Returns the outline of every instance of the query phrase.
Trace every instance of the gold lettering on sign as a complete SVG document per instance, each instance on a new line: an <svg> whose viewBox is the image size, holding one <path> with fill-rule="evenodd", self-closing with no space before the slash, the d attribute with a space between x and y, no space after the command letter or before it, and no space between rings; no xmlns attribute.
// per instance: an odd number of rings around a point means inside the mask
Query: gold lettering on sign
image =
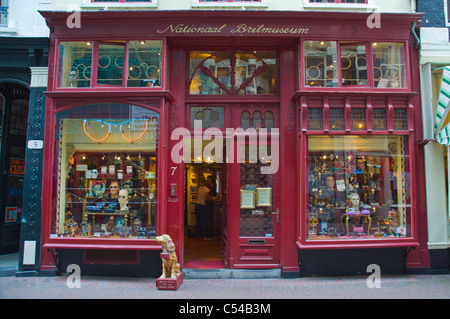
<svg viewBox="0 0 450 319"><path fill-rule="evenodd" d="M309 28L297 27L268 27L263 24L254 26L250 26L246 24L240 24L230 29L229 33L242 34L306 34L309 32ZM169 33L184 34L188 33L205 34L213 34L222 33L228 24L224 24L220 26L202 26L179 24L175 25L171 24L164 29L158 29L157 33L161 34L171 32Z"/></svg>
<svg viewBox="0 0 450 319"><path fill-rule="evenodd" d="M309 28L289 27L267 27L263 24L255 26L249 26L245 24L240 24L230 31L232 33L246 33L269 34L305 34L309 32Z"/></svg>
<svg viewBox="0 0 450 319"><path fill-rule="evenodd" d="M187 25L181 24L175 25L171 24L164 29L159 29L158 28L157 33L163 34L162 33L170 32L173 33L222 33L222 31L226 26L226 24L221 25L223 26L217 27L218 26L214 27L209 26L203 27L191 25Z"/></svg>

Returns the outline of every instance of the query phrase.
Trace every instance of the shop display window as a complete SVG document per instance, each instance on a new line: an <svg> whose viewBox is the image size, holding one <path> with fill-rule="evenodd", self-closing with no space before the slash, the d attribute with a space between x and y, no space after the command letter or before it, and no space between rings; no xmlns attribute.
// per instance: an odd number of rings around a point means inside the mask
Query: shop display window
<svg viewBox="0 0 450 319"><path fill-rule="evenodd" d="M376 42L372 43L373 61L374 85L381 88L406 88L405 59L404 45L401 43L379 43Z"/></svg>
<svg viewBox="0 0 450 319"><path fill-rule="evenodd" d="M90 87L91 76L92 50L92 42L87 41L83 42L60 42L58 77L58 86L63 87Z"/></svg>
<svg viewBox="0 0 450 319"><path fill-rule="evenodd" d="M55 163L54 167L52 219L51 237L102 238L128 238L143 239L156 237L158 183L159 113L134 105L101 103L77 107L56 114L56 122Z"/></svg>
<svg viewBox="0 0 450 319"><path fill-rule="evenodd" d="M97 80L97 84L110 85L122 85L123 76L124 48L124 44L106 44L100 43L98 48L99 52Z"/></svg>
<svg viewBox="0 0 450 319"><path fill-rule="evenodd" d="M225 52L200 52L196 51L190 53L190 84L189 88L190 94L214 95L219 94L227 95L244 94L252 95L259 94L276 94L276 52L271 52L257 51L250 53L223 51Z"/></svg>
<svg viewBox="0 0 450 319"><path fill-rule="evenodd" d="M340 48L341 52L341 61L342 83L345 86L368 85L367 79L367 63L366 46L360 44L342 43Z"/></svg>
<svg viewBox="0 0 450 319"><path fill-rule="evenodd" d="M58 86L65 88L81 88L99 85L100 86L125 87L161 87L162 40L141 40L139 41L111 41L107 42L93 41L67 42L60 42L59 51ZM96 81L91 81L91 72L96 72ZM92 63L96 64L96 68L92 68ZM94 57L93 52L97 52Z"/></svg>
<svg viewBox="0 0 450 319"><path fill-rule="evenodd" d="M140 87L144 86L149 87L161 87L161 55L162 41L156 41L129 41L128 64L128 80L127 87Z"/></svg>
<svg viewBox="0 0 450 319"><path fill-rule="evenodd" d="M338 86L337 57L337 53L336 42L332 41L304 41L305 86L322 87L334 87Z"/></svg>
<svg viewBox="0 0 450 319"><path fill-rule="evenodd" d="M384 136L309 136L308 141L308 200L306 238L310 240L383 239L390 238L411 237L411 223L410 160L408 152L408 138L400 135Z"/></svg>
<svg viewBox="0 0 450 319"><path fill-rule="evenodd" d="M404 43L370 42L330 41L303 41L303 71L304 87L338 87L361 86L372 86L378 88L407 88ZM371 56L372 62L367 59ZM338 61L338 55L340 55L340 61Z"/></svg>

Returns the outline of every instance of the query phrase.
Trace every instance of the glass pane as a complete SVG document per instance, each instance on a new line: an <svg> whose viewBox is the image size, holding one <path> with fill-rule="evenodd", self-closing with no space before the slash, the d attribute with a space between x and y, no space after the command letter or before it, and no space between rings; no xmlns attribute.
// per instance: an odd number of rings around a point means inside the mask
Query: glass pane
<svg viewBox="0 0 450 319"><path fill-rule="evenodd" d="M308 108L307 113L307 122L308 130L322 130L323 128L323 120L322 109L320 108Z"/></svg>
<svg viewBox="0 0 450 319"><path fill-rule="evenodd" d="M264 114L264 127L268 129L274 128L274 123L273 112L271 111L266 111Z"/></svg>
<svg viewBox="0 0 450 319"><path fill-rule="evenodd" d="M343 85L367 85L367 68L366 45L350 45L346 44L341 46L341 63L342 77Z"/></svg>
<svg viewBox="0 0 450 319"><path fill-rule="evenodd" d="M241 128L245 130L249 128L250 128L250 112L247 111L243 111L241 114Z"/></svg>
<svg viewBox="0 0 450 319"><path fill-rule="evenodd" d="M9 25L8 24L8 16L10 15L9 0L0 0L0 9L1 7L0 14L0 25L5 26Z"/></svg>
<svg viewBox="0 0 450 319"><path fill-rule="evenodd" d="M381 239L411 236L410 160L407 146L408 142L407 137L401 136L379 136L375 137L359 136L317 136L308 138L309 152L308 158L309 168L309 206L307 218L307 240L360 239Z"/></svg>
<svg viewBox="0 0 450 319"><path fill-rule="evenodd" d="M372 112L372 129L375 130L386 130L386 120L387 122L386 115L386 109L376 108L374 108Z"/></svg>
<svg viewBox="0 0 450 319"><path fill-rule="evenodd" d="M128 78L127 85L129 87L161 87L161 59L162 41L130 41L129 44Z"/></svg>
<svg viewBox="0 0 450 319"><path fill-rule="evenodd" d="M132 105L104 103L88 105L71 109L56 115L56 140L53 191L55 200L52 207L52 236L94 238L148 238L156 236L158 178L159 114L144 108Z"/></svg>
<svg viewBox="0 0 450 319"><path fill-rule="evenodd" d="M256 129L257 130L262 127L262 115L260 111L254 111L252 115L252 127Z"/></svg>
<svg viewBox="0 0 450 319"><path fill-rule="evenodd" d="M404 45L401 43L380 43L375 42L372 43L374 75L374 86L381 88L406 88L405 60L405 56Z"/></svg>
<svg viewBox="0 0 450 319"><path fill-rule="evenodd" d="M329 126L330 130L334 131L343 130L345 129L344 110L343 108L330 108L329 111Z"/></svg>
<svg viewBox="0 0 450 319"><path fill-rule="evenodd" d="M202 128L208 128L212 127L219 128L224 128L224 107L191 107L191 128L194 128L194 121L197 120L202 121Z"/></svg>
<svg viewBox="0 0 450 319"><path fill-rule="evenodd" d="M396 130L406 130L408 129L407 116L407 110L405 109L394 109L393 120L393 129Z"/></svg>
<svg viewBox="0 0 450 319"><path fill-rule="evenodd" d="M305 75L305 86L328 87L334 87L338 86L337 57L336 42L320 41L304 41L304 59L305 69L304 73Z"/></svg>
<svg viewBox="0 0 450 319"><path fill-rule="evenodd" d="M106 44L99 44L98 70L97 77L97 84L112 85L122 85L123 81L123 72L124 50L124 45Z"/></svg>
<svg viewBox="0 0 450 319"><path fill-rule="evenodd" d="M351 124L352 122L351 129L354 130L365 130L366 126L365 124L366 122L365 113L365 109L352 109L351 112Z"/></svg>
<svg viewBox="0 0 450 319"><path fill-rule="evenodd" d="M28 110L29 104L28 100L21 99L17 99L12 101L11 113L9 123L9 134L17 135L25 137L26 136L27 128Z"/></svg>
<svg viewBox="0 0 450 319"><path fill-rule="evenodd" d="M0 92L0 138L3 134L3 120L4 114L5 100L2 94ZM1 149L1 137L0 139L0 151Z"/></svg>
<svg viewBox="0 0 450 319"><path fill-rule="evenodd" d="M190 52L190 94L226 94L230 95L243 94L276 94L276 56L275 52L256 51L251 53L235 52Z"/></svg>
<svg viewBox="0 0 450 319"><path fill-rule="evenodd" d="M241 147L241 152L245 152L245 162L240 165L241 169L241 176L240 225L240 236L245 237L273 237L273 232L272 198L273 194L273 174L261 174L261 167L265 165L258 160L253 163L250 159L249 152L253 151L251 146L246 145ZM267 191L267 206L260 206L257 200L258 191ZM270 146L267 151L270 153Z"/></svg>
<svg viewBox="0 0 450 319"><path fill-rule="evenodd" d="M92 43L88 41L88 42L60 42L59 57L58 80L58 86L66 88L69 87L90 87L91 71L92 49Z"/></svg>

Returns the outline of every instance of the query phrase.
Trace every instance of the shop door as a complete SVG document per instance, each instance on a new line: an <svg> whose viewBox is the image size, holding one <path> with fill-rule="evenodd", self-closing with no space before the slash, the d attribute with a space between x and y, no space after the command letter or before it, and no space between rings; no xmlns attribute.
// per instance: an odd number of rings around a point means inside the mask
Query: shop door
<svg viewBox="0 0 450 319"><path fill-rule="evenodd" d="M271 154L276 149L269 143L263 145L249 141L240 142L236 140L236 154L245 154L245 159L233 166L230 191L233 197L233 206L229 213L229 218L233 220L235 234L233 244L233 268L278 268L280 261L279 252L280 214L279 207L280 197L279 190L280 180L278 171L270 173L264 172L264 167L268 168L273 164L261 154ZM266 150L262 153L260 152L262 148ZM258 154L255 161L254 154ZM252 160L251 153L254 156Z"/></svg>

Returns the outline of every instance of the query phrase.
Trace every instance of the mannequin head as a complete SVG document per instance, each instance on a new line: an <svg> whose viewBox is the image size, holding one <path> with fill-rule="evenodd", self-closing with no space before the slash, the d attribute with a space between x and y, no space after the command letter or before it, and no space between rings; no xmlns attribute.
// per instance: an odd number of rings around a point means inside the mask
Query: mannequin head
<svg viewBox="0 0 450 319"><path fill-rule="evenodd" d="M347 196L349 203L349 207L356 209L359 209L359 205L360 201L359 194L355 192L351 192L350 194L349 192L348 198Z"/></svg>
<svg viewBox="0 0 450 319"><path fill-rule="evenodd" d="M123 210L127 209L128 197L129 191L125 189L121 189L118 194L118 200L120 205L120 209Z"/></svg>
<svg viewBox="0 0 450 319"><path fill-rule="evenodd" d="M113 198L118 198L120 187L119 181L112 181L110 184L109 189L110 187L110 197Z"/></svg>
<svg viewBox="0 0 450 319"><path fill-rule="evenodd" d="M330 175L325 178L325 183L328 191L329 190L333 190L335 187L335 180L333 176Z"/></svg>

